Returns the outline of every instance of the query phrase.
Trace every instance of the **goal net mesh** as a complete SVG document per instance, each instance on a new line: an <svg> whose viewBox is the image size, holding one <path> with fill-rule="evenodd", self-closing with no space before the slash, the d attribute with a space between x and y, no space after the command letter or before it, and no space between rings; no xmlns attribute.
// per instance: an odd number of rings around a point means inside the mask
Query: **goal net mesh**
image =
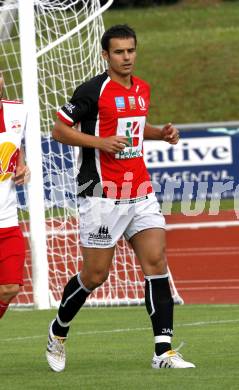
<svg viewBox="0 0 239 390"><path fill-rule="evenodd" d="M45 221L46 225L49 275L49 284L52 306L56 305L59 301L67 280L81 269L82 259L79 243L79 225L77 209L76 186L75 178L77 173L75 164L77 151L71 147L57 143L51 138L51 129L55 119L55 111L70 98L76 86L96 75L104 70L104 63L101 56L100 38L104 30L100 0L35 0L34 4L38 71L38 84L42 138L43 173L45 204ZM144 284L143 277L132 250L122 238L117 245L116 252L108 280L91 295L87 302L92 305L141 303L144 295ZM0 7L0 43L1 47L0 68L3 72L6 86L5 95L8 99L22 99L21 69L18 12L18 0L5 0ZM27 252L24 282L24 287L14 302L18 305L30 305L34 304L32 284L32 263L29 233L29 219L27 193L25 188L18 188L19 209L19 219L26 241Z"/></svg>

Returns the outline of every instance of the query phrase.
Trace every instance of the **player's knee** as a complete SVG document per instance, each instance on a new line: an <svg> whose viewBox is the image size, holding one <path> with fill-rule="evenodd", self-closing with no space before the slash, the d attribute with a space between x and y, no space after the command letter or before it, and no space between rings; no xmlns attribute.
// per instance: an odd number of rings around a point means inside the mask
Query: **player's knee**
<svg viewBox="0 0 239 390"><path fill-rule="evenodd" d="M15 284L11 284L7 285L3 285L1 286L0 295L0 300L5 301L3 302L7 301L6 302L10 300L16 296L19 292L19 285Z"/></svg>
<svg viewBox="0 0 239 390"><path fill-rule="evenodd" d="M99 270L89 271L85 269L82 269L80 274L81 276L81 280L85 287L91 290L93 290L103 284L108 277L109 273L108 271L104 270Z"/></svg>
<svg viewBox="0 0 239 390"><path fill-rule="evenodd" d="M109 274L109 273L105 271L101 272L103 271L99 272L97 272L92 275L91 277L91 281L93 288L96 288L103 284L107 279Z"/></svg>
<svg viewBox="0 0 239 390"><path fill-rule="evenodd" d="M165 248L160 248L149 255L148 259L145 261L144 266L144 270L146 275L152 275L165 274L167 271L167 262L165 252Z"/></svg>
<svg viewBox="0 0 239 390"><path fill-rule="evenodd" d="M163 247L161 248L160 248L156 251L154 251L149 258L149 264L152 266L160 266L162 267L166 265L166 261L165 248Z"/></svg>

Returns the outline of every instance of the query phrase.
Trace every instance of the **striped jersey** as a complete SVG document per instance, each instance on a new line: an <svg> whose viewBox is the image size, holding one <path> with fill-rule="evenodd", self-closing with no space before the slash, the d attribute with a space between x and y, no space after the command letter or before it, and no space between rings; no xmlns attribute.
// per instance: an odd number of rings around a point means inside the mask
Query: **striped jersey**
<svg viewBox="0 0 239 390"><path fill-rule="evenodd" d="M15 174L16 170L17 161L26 124L27 115L24 107L21 102L15 101L2 100L2 107L0 107L0 228L10 227L18 225L16 192L15 184L12 178Z"/></svg>
<svg viewBox="0 0 239 390"><path fill-rule="evenodd" d="M121 151L115 154L104 152L98 149L80 147L78 183L80 196L96 196L109 197L115 199L126 199L142 197L153 191L143 158L143 134L149 106L150 94L150 89L147 83L133 75L131 88L129 89L114 81L104 72L79 86L75 91L72 98L57 113L58 118L68 125L77 127L79 131L93 136L106 137L117 135L127 137L130 144Z"/></svg>

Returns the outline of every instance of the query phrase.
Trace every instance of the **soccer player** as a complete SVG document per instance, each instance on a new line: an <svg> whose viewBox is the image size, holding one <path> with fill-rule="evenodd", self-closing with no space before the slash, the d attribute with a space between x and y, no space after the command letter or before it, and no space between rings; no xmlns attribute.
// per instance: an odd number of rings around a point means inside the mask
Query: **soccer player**
<svg viewBox="0 0 239 390"><path fill-rule="evenodd" d="M102 284L108 276L117 241L123 235L130 243L137 256L145 277L145 304L152 323L155 342L155 350L152 362L152 368L183 368L196 367L192 363L185 361L171 346L171 339L173 335L173 301L170 290L165 253L165 221L155 196L143 158L143 139L161 140L175 145L179 140L179 131L170 123L160 129L145 122L149 108L150 92L148 84L132 74L136 56L136 34L128 25L116 25L107 30L101 39L102 53L108 65L106 71L79 86L75 91L71 100L60 109L53 130L53 137L59 142L80 147L78 184L80 227L83 261L81 272L70 279L65 287L57 316L50 324L46 356L51 369L58 372L65 369L65 343L71 322L93 290Z"/></svg>
<svg viewBox="0 0 239 390"><path fill-rule="evenodd" d="M24 155L21 146L21 142L23 137L27 116L23 104L18 101L10 101L2 99L3 93L4 81L2 73L0 71L0 319L2 318L8 307L12 299L18 294L20 287L23 283L23 271L25 254L24 239L18 224L17 209L16 190L15 186L25 184L30 177L30 172L24 161Z"/></svg>

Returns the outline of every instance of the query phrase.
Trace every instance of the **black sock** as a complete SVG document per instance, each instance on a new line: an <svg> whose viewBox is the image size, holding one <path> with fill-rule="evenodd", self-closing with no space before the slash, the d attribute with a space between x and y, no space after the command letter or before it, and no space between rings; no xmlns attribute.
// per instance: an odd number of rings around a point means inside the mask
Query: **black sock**
<svg viewBox="0 0 239 390"><path fill-rule="evenodd" d="M53 334L62 337L66 337L69 330L69 324L71 320L72 320L83 305L86 299L91 292L91 291L86 288L83 284L80 278L80 273L69 280L65 287L60 305L56 319L53 324L52 327Z"/></svg>
<svg viewBox="0 0 239 390"><path fill-rule="evenodd" d="M168 351L171 350L171 343L158 342L160 343L155 343L155 353L158 357L159 356Z"/></svg>
<svg viewBox="0 0 239 390"><path fill-rule="evenodd" d="M163 275L147 276L145 278L145 299L146 307L152 323L153 331L155 339L155 351L156 355L160 355L165 352L171 349L171 338L173 334L173 309L174 303L172 297L167 274ZM157 336L164 336L160 337L161 341L157 341Z"/></svg>

